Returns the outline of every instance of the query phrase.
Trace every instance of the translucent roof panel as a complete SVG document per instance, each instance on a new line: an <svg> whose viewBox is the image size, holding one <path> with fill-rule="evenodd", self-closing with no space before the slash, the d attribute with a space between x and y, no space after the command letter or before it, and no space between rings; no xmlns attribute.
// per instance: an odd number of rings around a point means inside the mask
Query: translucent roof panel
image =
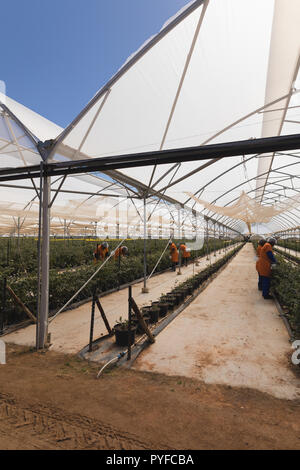
<svg viewBox="0 0 300 470"><path fill-rule="evenodd" d="M7 124L7 116L0 114L0 148L1 166L26 165L40 159L35 150L35 136L40 140L55 139L55 144L47 161L78 160L237 141L295 133L299 132L299 99L300 1L296 0L197 0L191 2L134 53L65 130L12 101L6 104L30 132L31 138L19 128ZM235 203L243 192L258 203L266 206L278 203L284 198L293 198L299 191L299 165L300 149L289 152L281 152L262 155L242 155L224 159L125 169L106 174L80 175L74 180L67 178L63 188L76 187L82 191L91 184L95 191L114 191L120 196L133 195L141 197L147 190L157 192L157 198L171 198L240 230L244 230L243 222L213 213L207 208L201 208L184 193L188 191L211 204L226 207ZM273 218L269 225L273 228L296 223L298 208ZM65 197L63 192L57 199L57 203ZM72 200L81 201L79 195Z"/></svg>
<svg viewBox="0 0 300 470"><path fill-rule="evenodd" d="M69 159L90 158L194 146L272 136L300 131L286 118L296 119L298 109L294 107L299 95L296 85L299 65L300 33L300 4L298 0L252 0L218 0L202 1L190 2L175 18L171 18L158 34L152 38L130 57L113 78L96 94L88 105L59 137L51 158L59 154ZM270 199L265 199L265 191L270 184L271 170L282 157L271 154L262 156L253 155L200 163L195 162L144 168L130 168L121 172L181 202L196 207L183 193L187 189L209 202L226 206L238 199L243 191L264 204L270 204ZM213 215L204 209L203 213Z"/></svg>
<svg viewBox="0 0 300 470"><path fill-rule="evenodd" d="M33 165L37 164L42 160L36 146L35 141L27 135L24 129L0 106L0 168L16 167Z"/></svg>

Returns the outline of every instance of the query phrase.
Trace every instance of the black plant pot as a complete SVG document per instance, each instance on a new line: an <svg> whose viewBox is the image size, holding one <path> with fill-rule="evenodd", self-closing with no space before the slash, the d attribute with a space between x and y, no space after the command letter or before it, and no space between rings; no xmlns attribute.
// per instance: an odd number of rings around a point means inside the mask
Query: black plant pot
<svg viewBox="0 0 300 470"><path fill-rule="evenodd" d="M167 302L162 302L160 305L160 311L159 313L160 317L165 317L167 314L170 308L170 304Z"/></svg>
<svg viewBox="0 0 300 470"><path fill-rule="evenodd" d="M173 307L179 304L178 303L176 296L173 294L167 294L166 299L167 297L167 302L171 304Z"/></svg>
<svg viewBox="0 0 300 470"><path fill-rule="evenodd" d="M189 285L187 288L187 295L192 295L194 290L194 289L193 285Z"/></svg>
<svg viewBox="0 0 300 470"><path fill-rule="evenodd" d="M174 298L166 295L162 297L161 296L160 302L164 304L167 304L168 306L168 311L172 311L174 307L174 303L175 299L172 299Z"/></svg>
<svg viewBox="0 0 300 470"><path fill-rule="evenodd" d="M138 318L134 316L132 319L133 323L136 327L136 332L139 334L143 334L144 332L144 330L140 324ZM150 322L150 310L148 313L143 315L143 318L146 324L148 325Z"/></svg>
<svg viewBox="0 0 300 470"><path fill-rule="evenodd" d="M175 288L173 291L174 295L179 296L180 296L181 299L184 295L184 293L181 288Z"/></svg>
<svg viewBox="0 0 300 470"><path fill-rule="evenodd" d="M184 296L182 292L178 292L178 290L175 294L177 302L177 306L178 305L184 300Z"/></svg>
<svg viewBox="0 0 300 470"><path fill-rule="evenodd" d="M128 328L124 329L122 327L120 324L116 324L114 328L115 336L116 340L116 344L123 347L128 346L128 342L129 336L130 334L130 344L133 345L135 341L136 325L132 325L130 330L132 331L128 332Z"/></svg>
<svg viewBox="0 0 300 470"><path fill-rule="evenodd" d="M156 323L158 321L159 317L160 309L159 305L155 305L149 310L150 320L151 323Z"/></svg>

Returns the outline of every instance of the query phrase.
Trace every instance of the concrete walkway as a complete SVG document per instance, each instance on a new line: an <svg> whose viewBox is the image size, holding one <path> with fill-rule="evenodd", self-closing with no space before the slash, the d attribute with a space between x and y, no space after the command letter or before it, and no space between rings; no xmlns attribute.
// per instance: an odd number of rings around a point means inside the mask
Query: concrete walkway
<svg viewBox="0 0 300 470"><path fill-rule="evenodd" d="M67 311L57 317L50 323L49 328L51 335L52 350L67 353L77 353L87 345L89 341L89 337L91 313L91 302L89 302L75 309ZM181 267L182 274L180 275L171 271L152 277L147 284L149 288L149 293L145 294L141 292L144 283L139 283L133 286L132 292L135 300L139 306L148 305L153 301L157 300L163 293L167 293L178 283L182 282L189 277L205 268L210 262L205 256L199 260L199 268L191 264L187 267ZM112 328L120 317L127 318L128 314L128 288L105 296L100 300ZM35 342L36 328L34 324L22 329L1 338L5 341L21 345L34 346ZM98 338L102 334L106 334L107 332L100 314L96 308L94 338ZM225 255L223 250L220 252L216 252L216 256L211 254L211 264ZM232 246L227 249L227 252L235 248ZM74 293L78 288L80 286L74 286Z"/></svg>
<svg viewBox="0 0 300 470"><path fill-rule="evenodd" d="M257 288L257 274L255 268L255 255L252 245L248 243L241 251L197 299L158 336L155 343L142 353L135 364L136 369L172 375L185 376L198 379L207 383L222 384L238 387L247 387L266 392L280 398L294 399L300 397L300 383L291 370L288 361L292 351L287 332L272 300L264 300Z"/></svg>

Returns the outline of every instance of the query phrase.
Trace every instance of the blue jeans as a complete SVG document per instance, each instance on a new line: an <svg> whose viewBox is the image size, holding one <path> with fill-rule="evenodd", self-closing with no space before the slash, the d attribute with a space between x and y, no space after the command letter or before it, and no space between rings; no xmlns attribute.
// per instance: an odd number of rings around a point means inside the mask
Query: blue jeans
<svg viewBox="0 0 300 470"><path fill-rule="evenodd" d="M258 275L258 289L261 290L262 290L262 279L261 275Z"/></svg>
<svg viewBox="0 0 300 470"><path fill-rule="evenodd" d="M262 276L261 275L262 287L262 293L263 297L265 297L269 295L270 285L270 277Z"/></svg>

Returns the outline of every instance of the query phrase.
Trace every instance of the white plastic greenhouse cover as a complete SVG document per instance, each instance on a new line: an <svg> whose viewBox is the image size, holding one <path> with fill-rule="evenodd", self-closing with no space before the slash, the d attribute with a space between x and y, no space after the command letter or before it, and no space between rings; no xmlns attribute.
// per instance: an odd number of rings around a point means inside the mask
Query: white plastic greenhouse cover
<svg viewBox="0 0 300 470"><path fill-rule="evenodd" d="M168 21L159 33L142 46L95 96L75 120L63 131L53 128L51 138L57 138L50 160L71 160L195 146L254 138L299 133L299 103L300 0L197 0L191 2L173 18ZM227 206L237 201L243 191L259 203L270 205L299 193L299 151L259 156L255 155L213 160L200 164L195 162L144 168L131 168L122 172L179 201L191 206L195 204L183 194L187 190L209 203ZM298 224L300 210L296 208L274 217L268 225L270 231ZM24 116L24 125L34 133L34 127L29 116ZM218 220L229 222L223 216L216 216ZM214 217L212 212L204 209L204 213ZM236 226L242 230L242 223Z"/></svg>

